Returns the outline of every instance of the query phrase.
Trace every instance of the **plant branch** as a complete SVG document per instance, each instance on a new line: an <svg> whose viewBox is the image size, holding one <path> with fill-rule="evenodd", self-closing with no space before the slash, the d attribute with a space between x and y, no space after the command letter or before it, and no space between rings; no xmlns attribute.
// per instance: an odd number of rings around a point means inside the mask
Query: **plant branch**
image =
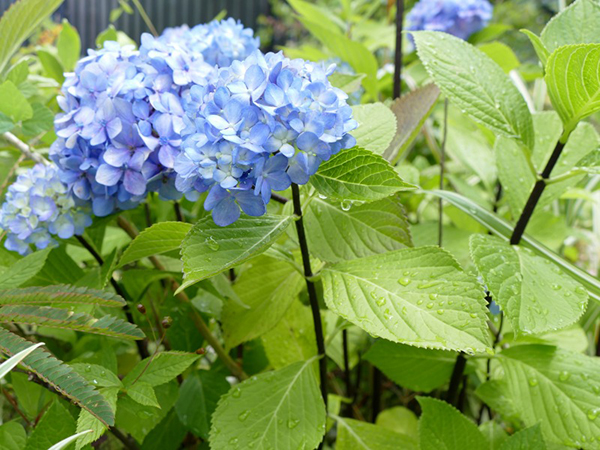
<svg viewBox="0 0 600 450"><path fill-rule="evenodd" d="M28 426L32 425L30 421L25 414L21 411L15 398L11 396L7 390L3 388L2 389L2 393L7 400L19 415L21 416Z"/></svg>
<svg viewBox="0 0 600 450"><path fill-rule="evenodd" d="M320 384L321 394L327 408L327 371L323 330L319 306L315 284L310 280L313 275L310 262L310 258L305 230L303 225L302 212L299 189L298 185L294 183L292 186L292 196L294 209L294 213L298 218L295 223L301 252L308 294L312 313L318 352L321 357L319 360Z"/></svg>
<svg viewBox="0 0 600 450"><path fill-rule="evenodd" d="M546 186L547 181L560 156L565 145L562 141L559 141L539 178L536 182L513 231L510 241L510 245L518 245L522 237Z"/></svg>
<svg viewBox="0 0 600 450"><path fill-rule="evenodd" d="M207 342L212 348L232 374L241 380L247 379L247 376L237 363L232 359L197 311L192 308L190 316L196 328ZM135 239L139 233L133 225L121 216L118 216L117 221L118 225L129 235L131 239ZM154 255L148 258L157 270L166 271L164 266ZM185 292L181 292L175 296L179 300L185 303L191 303L189 298ZM180 287L179 283L175 280L171 278L171 288L175 291Z"/></svg>
<svg viewBox="0 0 600 450"><path fill-rule="evenodd" d="M109 432L123 444L126 449L131 450L139 450L139 447L135 441L130 435L126 435L119 430L113 427L109 427Z"/></svg>
<svg viewBox="0 0 600 450"><path fill-rule="evenodd" d="M446 401L454 406L458 407L459 391L460 385L466 365L466 360L465 356L460 352L457 357L456 361L451 378L449 387L446 398Z"/></svg>
<svg viewBox="0 0 600 450"><path fill-rule="evenodd" d="M29 145L26 144L13 134L9 132L2 133L3 138L19 150L28 158L32 160L37 163L41 163L47 165L51 163L42 156L34 152Z"/></svg>
<svg viewBox="0 0 600 450"><path fill-rule="evenodd" d="M127 301L124 310L128 322L135 325L132 313L131 314L130 304L132 301L116 280L111 273L110 283L117 294ZM94 258L100 266L104 266L104 261L100 254L81 236L75 235L76 238L79 242ZM145 359L149 356L146 339L135 341L141 359Z"/></svg>
<svg viewBox="0 0 600 450"><path fill-rule="evenodd" d="M271 194L271 199L277 202L282 204L286 204L289 200L289 199L273 192Z"/></svg>
<svg viewBox="0 0 600 450"><path fill-rule="evenodd" d="M156 37L160 36L157 30L153 24L150 18L145 10L139 0L132 0L135 6L143 20L147 26L148 28L155 37Z"/></svg>
<svg viewBox="0 0 600 450"><path fill-rule="evenodd" d="M402 62L402 37L403 27L404 5L404 0L396 0L396 39L394 63L395 67L394 73L393 98L399 98L401 93Z"/></svg>

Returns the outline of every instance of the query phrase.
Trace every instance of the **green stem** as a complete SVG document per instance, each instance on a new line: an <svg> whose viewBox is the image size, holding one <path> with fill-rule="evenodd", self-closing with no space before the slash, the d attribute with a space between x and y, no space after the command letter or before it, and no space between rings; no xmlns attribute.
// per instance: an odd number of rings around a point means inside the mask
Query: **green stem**
<svg viewBox="0 0 600 450"><path fill-rule="evenodd" d="M158 37L159 35L150 18L143 7L139 0L131 0L134 4L140 15L151 32L155 37Z"/></svg>

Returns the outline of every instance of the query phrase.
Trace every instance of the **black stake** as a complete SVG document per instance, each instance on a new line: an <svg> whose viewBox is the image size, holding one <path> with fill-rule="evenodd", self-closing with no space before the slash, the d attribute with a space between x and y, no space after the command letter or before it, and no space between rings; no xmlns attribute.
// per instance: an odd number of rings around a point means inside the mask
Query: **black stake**
<svg viewBox="0 0 600 450"><path fill-rule="evenodd" d="M395 57L394 61L395 67L394 75L393 96L395 98L399 98L401 93L402 58L402 37L403 27L404 5L404 0L396 0L396 36Z"/></svg>
<svg viewBox="0 0 600 450"><path fill-rule="evenodd" d="M457 357L456 361L451 378L449 387L446 398L447 402L455 406L458 406L459 389L460 385L466 365L466 359L462 353L459 353Z"/></svg>
<svg viewBox="0 0 600 450"><path fill-rule="evenodd" d="M312 313L317 345L317 349L320 356L319 363L320 383L321 394L327 408L327 370L323 330L318 300L315 285L310 279L313 275L310 263L310 258L305 230L303 225L302 210L300 199L299 187L295 184L292 184L292 194L294 213L298 218L295 223L301 252L308 294Z"/></svg>

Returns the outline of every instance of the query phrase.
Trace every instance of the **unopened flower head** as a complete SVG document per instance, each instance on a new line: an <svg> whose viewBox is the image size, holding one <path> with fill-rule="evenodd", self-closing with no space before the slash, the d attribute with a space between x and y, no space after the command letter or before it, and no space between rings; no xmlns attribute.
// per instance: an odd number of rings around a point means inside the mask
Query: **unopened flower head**
<svg viewBox="0 0 600 450"><path fill-rule="evenodd" d="M407 16L408 29L415 31L419 30L434 31L442 31L466 40L474 33L480 30L486 26L492 17L493 8L488 0L420 0L412 9Z"/></svg>
<svg viewBox="0 0 600 450"><path fill-rule="evenodd" d="M352 109L346 104L347 94L329 84L328 77L336 68L299 60L286 59L281 53L264 55L258 51L243 61L234 61L229 68L222 68L203 84L194 85L183 99L187 115L183 138L182 150L175 163L177 189L189 195L209 191L204 207L211 211L216 224L224 226L238 220L241 210L252 217L264 214L272 192L287 189L291 183L305 184L323 162L342 149L354 146L355 139L348 133L358 126L352 118Z"/></svg>
<svg viewBox="0 0 600 450"><path fill-rule="evenodd" d="M52 165L39 164L18 176L16 180L8 189L5 201L0 211L0 227L7 232L5 247L10 250L25 254L32 250L31 245L39 249L43 249L56 242L55 236L64 239L83 234L85 228L91 224L90 209L88 204L77 199L70 193L67 186L62 183L58 169Z"/></svg>

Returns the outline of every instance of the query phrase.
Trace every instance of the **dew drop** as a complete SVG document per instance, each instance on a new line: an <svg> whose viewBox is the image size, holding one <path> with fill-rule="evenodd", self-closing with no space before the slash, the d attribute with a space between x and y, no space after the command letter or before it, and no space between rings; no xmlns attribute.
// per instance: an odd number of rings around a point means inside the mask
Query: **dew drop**
<svg viewBox="0 0 600 450"><path fill-rule="evenodd" d="M241 395L241 391L239 387L235 387L232 393L232 397L237 398L239 398Z"/></svg>
<svg viewBox="0 0 600 450"><path fill-rule="evenodd" d="M247 410L245 411L244 411L238 415L238 420L242 422L246 420L248 417L250 413L251 412Z"/></svg>
<svg viewBox="0 0 600 450"><path fill-rule="evenodd" d="M438 296L438 294L436 293L431 293L430 292L429 297L432 300L436 300Z"/></svg>
<svg viewBox="0 0 600 450"><path fill-rule="evenodd" d="M296 427L300 422L300 420L298 419L289 419L287 425L289 429L292 429Z"/></svg>
<svg viewBox="0 0 600 450"><path fill-rule="evenodd" d="M213 251L217 251L220 247L220 246L216 240L211 236L210 236L205 239L205 244Z"/></svg>
<svg viewBox="0 0 600 450"><path fill-rule="evenodd" d="M530 378L529 381L529 385L533 387L537 386L538 384L538 380L535 378Z"/></svg>
<svg viewBox="0 0 600 450"><path fill-rule="evenodd" d="M442 315L444 314L444 310L442 309L438 309L437 312L437 314Z"/></svg>
<svg viewBox="0 0 600 450"><path fill-rule="evenodd" d="M403 286L407 286L412 281L409 278L405 277L398 279L398 283L402 285Z"/></svg>
<svg viewBox="0 0 600 450"><path fill-rule="evenodd" d="M571 374L567 371L562 371L559 375L559 380L562 381L567 381L570 377Z"/></svg>

